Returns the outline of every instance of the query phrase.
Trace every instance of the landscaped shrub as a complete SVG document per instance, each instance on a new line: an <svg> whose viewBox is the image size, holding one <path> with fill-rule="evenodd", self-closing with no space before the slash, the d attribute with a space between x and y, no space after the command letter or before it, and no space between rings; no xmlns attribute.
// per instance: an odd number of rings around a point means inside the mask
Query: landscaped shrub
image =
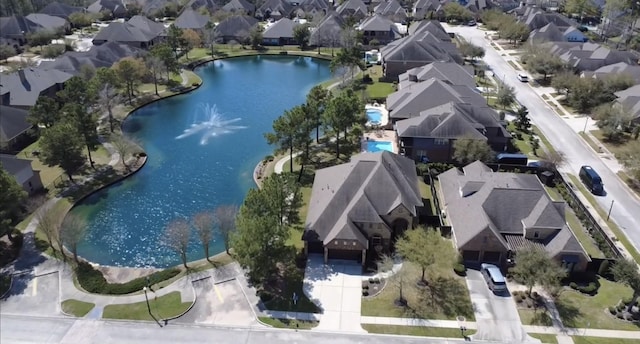
<svg viewBox="0 0 640 344"><path fill-rule="evenodd" d="M65 46L63 45L57 44L53 44L47 46L42 49L42 57L47 58L54 58L59 56L65 52Z"/></svg>
<svg viewBox="0 0 640 344"><path fill-rule="evenodd" d="M619 313L616 315L618 319L624 319L624 315L623 313Z"/></svg>
<svg viewBox="0 0 640 344"><path fill-rule="evenodd" d="M369 292L365 290L365 291L362 292L362 295L366 297L367 296L369 296Z"/></svg>
<svg viewBox="0 0 640 344"><path fill-rule="evenodd" d="M265 303L270 301L274 298L273 294L263 290L258 293L260 300Z"/></svg>
<svg viewBox="0 0 640 344"><path fill-rule="evenodd" d="M609 311L612 315L616 315L617 311L616 307L611 306L610 308L609 306Z"/></svg>
<svg viewBox="0 0 640 344"><path fill-rule="evenodd" d="M578 288L578 287L577 283L573 282L570 282L569 285L572 289L577 290Z"/></svg>
<svg viewBox="0 0 640 344"><path fill-rule="evenodd" d="M180 273L180 269L172 268L156 272L148 276L138 278L125 283L108 283L101 272L88 263L84 262L79 262L75 270L77 279L82 288L91 293L118 295L128 294L142 290L147 284L147 277L151 286L174 277Z"/></svg>
<svg viewBox="0 0 640 344"><path fill-rule="evenodd" d="M582 293L590 295L594 295L597 293L598 289L598 285L594 282L590 282L587 286L578 286L578 291L582 292Z"/></svg>
<svg viewBox="0 0 640 344"><path fill-rule="evenodd" d="M628 305L633 301L632 297L626 297L622 299L622 304L627 305Z"/></svg>
<svg viewBox="0 0 640 344"><path fill-rule="evenodd" d="M457 264L454 264L454 268L453 268L455 273L460 276L465 276L466 274L466 268L463 264L459 263L455 263Z"/></svg>

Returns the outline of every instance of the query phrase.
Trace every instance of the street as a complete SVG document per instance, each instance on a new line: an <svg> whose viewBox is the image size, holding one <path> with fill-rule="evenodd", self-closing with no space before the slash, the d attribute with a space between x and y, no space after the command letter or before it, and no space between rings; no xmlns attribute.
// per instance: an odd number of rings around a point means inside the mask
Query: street
<svg viewBox="0 0 640 344"><path fill-rule="evenodd" d="M582 140L578 133L558 115L554 113L550 106L542 100L529 84L518 81L516 77L517 73L491 45L485 36L486 32L475 27L458 26L454 27L447 26L445 30L459 34L469 42L485 49L484 61L490 66L496 78L503 80L508 85L514 87L517 99L520 103L528 108L531 120L541 131L556 150L565 153L567 163L559 168L562 172L566 172L577 176L581 165L590 165L599 173L603 180L606 196L596 197L599 205L607 212L612 205L611 217L624 232L638 251L640 247L640 201L632 192L586 143Z"/></svg>
<svg viewBox="0 0 640 344"><path fill-rule="evenodd" d="M463 343L464 339L430 339L422 337L394 336L367 334L349 334L302 330L300 331L263 328L198 326L173 324L160 328L155 323L147 322L89 320L57 317L39 317L3 315L0 319L0 340L1 344L28 343L44 344L48 343L81 344L104 343L130 344L148 343L161 344L165 343L198 344L204 343L229 344L277 344L284 343L327 344L354 344L358 343L377 344L418 344L440 344Z"/></svg>

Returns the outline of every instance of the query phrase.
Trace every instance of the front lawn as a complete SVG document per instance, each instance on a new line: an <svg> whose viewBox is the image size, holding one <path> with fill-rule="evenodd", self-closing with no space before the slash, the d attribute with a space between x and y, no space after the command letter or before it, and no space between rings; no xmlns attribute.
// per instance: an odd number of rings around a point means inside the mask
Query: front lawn
<svg viewBox="0 0 640 344"><path fill-rule="evenodd" d="M309 321L293 319L279 319L268 317L259 317L260 321L275 328L279 328L300 329L309 329L313 328L317 326L319 322L315 321Z"/></svg>
<svg viewBox="0 0 640 344"><path fill-rule="evenodd" d="M431 337L454 338L462 338L462 334L460 328L443 328L437 327L415 326L385 325L371 324L362 324L361 327L370 333L404 335ZM476 330L468 330L464 333L467 337L475 334Z"/></svg>
<svg viewBox="0 0 640 344"><path fill-rule="evenodd" d="M366 91L370 99L384 99L390 94L396 91L395 89L395 85L391 83L383 82L374 82L373 84L367 85Z"/></svg>
<svg viewBox="0 0 640 344"><path fill-rule="evenodd" d="M62 309L65 313L73 315L77 317L83 317L91 311L95 306L95 304L72 299L64 300L61 305Z"/></svg>
<svg viewBox="0 0 640 344"><path fill-rule="evenodd" d="M179 292L175 291L163 296L156 298L153 293L149 293L149 304L152 314L159 319L165 319L177 316L181 314L187 310L192 302L182 302L181 297ZM154 320L149 314L146 301L129 304L119 304L109 305L104 308L103 314L103 318L108 319L148 320Z"/></svg>
<svg viewBox="0 0 640 344"><path fill-rule="evenodd" d="M529 334L528 335L532 337L540 340L544 344L556 344L558 343L557 339L557 335L551 334L527 333Z"/></svg>
<svg viewBox="0 0 640 344"><path fill-rule="evenodd" d="M603 337L592 337L576 336L572 336L573 343L576 344L639 344L640 340L636 339L609 338Z"/></svg>

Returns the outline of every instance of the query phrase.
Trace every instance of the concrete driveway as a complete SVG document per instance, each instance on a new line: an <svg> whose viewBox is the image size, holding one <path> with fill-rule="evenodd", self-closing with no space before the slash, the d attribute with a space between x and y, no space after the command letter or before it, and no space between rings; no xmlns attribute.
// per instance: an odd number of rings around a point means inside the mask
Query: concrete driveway
<svg viewBox="0 0 640 344"><path fill-rule="evenodd" d="M10 290L3 300L0 300L0 314L15 314L45 316L60 316L59 283L59 277L57 272L38 276L34 276L30 274L16 275L13 278L12 286Z"/></svg>
<svg viewBox="0 0 640 344"><path fill-rule="evenodd" d="M323 256L311 254L309 258L305 272L304 283L304 293L322 309L321 323L314 329L328 331L359 332L365 332L360 325L361 308L362 272L361 265L350 261L330 261L328 265L323 264Z"/></svg>
<svg viewBox="0 0 640 344"><path fill-rule="evenodd" d="M520 103L528 108L531 120L543 133L556 150L561 151L565 154L567 162L560 170L577 176L581 165L589 165L596 169L604 181L606 196L596 198L602 208L607 209L614 203L611 213L611 217L621 228L636 248L640 250L640 216L640 201L616 175L618 165L603 159L582 140L577 132L582 131L586 117L578 119L583 125L573 125L569 119L564 119L555 113L530 84L519 82L516 77L517 73L505 60L508 56L501 56L504 52L497 53L485 36L486 31L480 30L474 27L456 26L446 26L446 31L458 34L471 43L485 48L485 55L483 59L491 68L496 77L515 89L517 98Z"/></svg>
<svg viewBox="0 0 640 344"><path fill-rule="evenodd" d="M468 269L466 279L475 313L477 328L477 333L472 336L474 340L491 341L498 341L508 343L540 343L540 341L528 336L522 325L516 306L515 302L509 293L499 296L494 294L488 287L484 279L479 271Z"/></svg>

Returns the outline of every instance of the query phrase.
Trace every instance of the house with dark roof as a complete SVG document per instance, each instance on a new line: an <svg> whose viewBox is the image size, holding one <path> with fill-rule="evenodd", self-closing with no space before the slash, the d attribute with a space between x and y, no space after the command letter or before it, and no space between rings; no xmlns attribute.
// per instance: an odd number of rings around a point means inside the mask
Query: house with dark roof
<svg viewBox="0 0 640 344"><path fill-rule="evenodd" d="M446 3L439 0L417 0L414 4L412 10L413 18L418 20L423 19L432 19L444 17L444 12L443 8Z"/></svg>
<svg viewBox="0 0 640 344"><path fill-rule="evenodd" d="M294 5L286 0L267 0L256 10L255 15L256 17L265 20L271 18L274 20L278 20L284 17L289 18L295 9Z"/></svg>
<svg viewBox="0 0 640 344"><path fill-rule="evenodd" d="M466 103L476 107L482 107L486 106L486 101L477 89L462 85L452 85L444 81L433 78L428 80L414 84L390 94L386 99L386 107L389 112L389 117L392 123L405 119L416 117L424 110L433 108L450 102L461 103Z"/></svg>
<svg viewBox="0 0 640 344"><path fill-rule="evenodd" d="M87 12L92 13L102 13L106 12L111 13L112 18L123 18L126 16L127 12L126 6L122 0L97 0L91 4L87 8Z"/></svg>
<svg viewBox="0 0 640 344"><path fill-rule="evenodd" d="M587 42L588 38L580 31L574 27L560 28L553 23L549 23L543 27L532 31L529 36L529 40L532 42L556 42L554 41L563 42Z"/></svg>
<svg viewBox="0 0 640 344"><path fill-rule="evenodd" d="M599 78L603 79L616 74L620 75L624 75L633 79L635 84L640 84L640 65L632 65L622 62L604 66L599 68L594 71L585 71L581 73L580 77L595 78Z"/></svg>
<svg viewBox="0 0 640 344"><path fill-rule="evenodd" d="M460 65L454 62L434 62L429 64L411 69L399 75L398 90L408 87L414 84L434 78L443 81L452 85L463 85L472 88L476 87L476 82L474 76L474 68L470 65Z"/></svg>
<svg viewBox="0 0 640 344"><path fill-rule="evenodd" d="M253 16L255 12L255 5L245 0L232 0L226 4L222 8L222 10L227 12L236 14Z"/></svg>
<svg viewBox="0 0 640 344"><path fill-rule="evenodd" d="M26 120L29 113L27 110L0 105L0 151L9 152L15 152L23 149L25 144L31 142L29 135L30 130L33 126Z"/></svg>
<svg viewBox="0 0 640 344"><path fill-rule="evenodd" d="M106 27L101 29L92 41L94 45L100 45L109 42L117 42L131 45L138 48L147 49L165 40L166 36L166 31L163 24L151 20L143 16L138 15L133 17L126 22L112 22Z"/></svg>
<svg viewBox="0 0 640 344"><path fill-rule="evenodd" d="M288 18L281 18L276 22L272 24L266 28L262 35L263 37L262 44L265 45L275 46L276 45L293 45L298 44L294 37L294 29L300 24Z"/></svg>
<svg viewBox="0 0 640 344"><path fill-rule="evenodd" d="M330 47L334 48L342 46L341 35L342 31L346 24L344 18L339 15L335 12L330 12L320 21L316 27L312 29L309 41L311 45L315 46Z"/></svg>
<svg viewBox="0 0 640 344"><path fill-rule="evenodd" d="M37 67L22 69L12 73L2 75L0 82L0 105L8 106L27 110L32 107L40 96L46 96L55 97L58 91L62 90L64 82L71 78L71 74L52 69L45 69Z"/></svg>
<svg viewBox="0 0 640 344"><path fill-rule="evenodd" d="M33 13L26 16L26 19L40 26L42 29L47 30L54 32L62 30L66 33L71 33L71 25L66 19L46 14L38 13Z"/></svg>
<svg viewBox="0 0 640 344"><path fill-rule="evenodd" d="M258 19L248 16L231 16L220 22L215 28L217 34L222 43L227 43L231 41L235 41L241 43L246 41L249 39L251 30L259 24Z"/></svg>
<svg viewBox="0 0 640 344"><path fill-rule="evenodd" d="M397 80L398 76L410 69L437 61L463 63L463 58L460 54L455 44L450 37L438 22L432 21L423 21L423 23L413 26L409 28L409 36L401 38L391 42L381 49L383 71L385 79L393 81Z"/></svg>
<svg viewBox="0 0 640 344"><path fill-rule="evenodd" d="M30 14L26 16L18 16L0 17L0 37L8 44L19 50L21 46L26 45L28 35L41 30L49 30L53 32L60 30L68 31L70 27L69 23L63 18L52 16L45 14Z"/></svg>
<svg viewBox="0 0 640 344"><path fill-rule="evenodd" d="M421 111L418 116L396 122L395 127L401 154L418 162L453 162L454 144L457 139L466 138L487 142L495 152L505 152L512 135L500 124L498 112L487 106L475 106L465 103L450 102L439 106Z"/></svg>
<svg viewBox="0 0 640 344"><path fill-rule="evenodd" d="M621 62L634 65L639 63L639 59L635 54L629 51L624 51L612 50L600 44L594 43L556 42L544 43L549 48L551 53L557 56L567 64L571 68L577 71L593 71L601 67Z"/></svg>
<svg viewBox="0 0 640 344"><path fill-rule="evenodd" d="M460 169L453 168L439 175L441 203L447 219L452 228L452 239L465 262L473 263L484 262L502 265L521 249L528 247L538 247L543 249L554 259L569 271L584 271L591 259L566 223L565 214L566 203L562 201L553 201L536 175L504 172L494 172L481 162L477 161Z"/></svg>
<svg viewBox="0 0 640 344"><path fill-rule="evenodd" d="M617 98L615 102L616 105L622 107L623 110L629 113L632 117L634 122L640 124L640 84L638 84L625 90L617 92L615 94Z"/></svg>
<svg viewBox="0 0 640 344"><path fill-rule="evenodd" d="M189 0L185 6L185 8L190 8L194 10L206 9L210 14L213 14L218 11L221 10L222 6L218 1L214 0Z"/></svg>
<svg viewBox="0 0 640 344"><path fill-rule="evenodd" d="M40 176L40 172L32 169L31 160L18 158L12 155L0 154L0 164L2 168L12 175L20 186L31 195L43 189L43 185Z"/></svg>
<svg viewBox="0 0 640 344"><path fill-rule="evenodd" d="M528 26L531 31L539 29L551 23L560 28L576 27L580 26L576 22L565 16L559 13L553 12L547 12L537 7L529 6L525 6L522 16L518 16L518 20Z"/></svg>
<svg viewBox="0 0 640 344"><path fill-rule="evenodd" d="M336 12L341 16L346 19L347 18L352 18L356 21L360 21L367 16L369 11L367 5L361 0L346 0L336 8Z"/></svg>
<svg viewBox="0 0 640 344"><path fill-rule="evenodd" d="M366 18L362 23L358 25L357 30L362 32L364 43L368 44L372 41L376 40L380 44L384 45L401 37L402 36L394 22L382 15L376 14L376 15Z"/></svg>
<svg viewBox="0 0 640 344"><path fill-rule="evenodd" d="M329 13L333 12L333 4L327 0L307 0L300 3L294 11L295 16L299 18L305 18L310 17L312 22L318 22L323 18Z"/></svg>
<svg viewBox="0 0 640 344"><path fill-rule="evenodd" d="M350 162L317 170L315 175L303 237L306 253L323 253L325 263L330 259L351 259L360 261L364 265L367 255L389 251L392 242L403 234L405 230L417 225L418 213L423 204L418 185L418 179L414 162L408 158L384 151L375 153L363 153L353 156Z"/></svg>
<svg viewBox="0 0 640 344"><path fill-rule="evenodd" d="M175 26L181 29L189 29L193 30L197 32L202 32L210 21L210 17L206 15L203 15L192 9L186 8L176 19L174 23Z"/></svg>
<svg viewBox="0 0 640 344"><path fill-rule="evenodd" d="M78 52L72 51L63 53L62 55L51 61L42 61L38 68L53 70L59 70L70 74L76 76L81 74L83 66L88 66L94 69L104 67L109 68L117 62L126 57L140 57L146 54L144 50L126 44L115 42L108 42L98 46L92 46L89 51L83 52Z"/></svg>
<svg viewBox="0 0 640 344"><path fill-rule="evenodd" d="M379 3L373 10L374 13L390 19L395 22L402 22L406 20L408 16L407 12L400 4L397 0L387 0Z"/></svg>
<svg viewBox="0 0 640 344"><path fill-rule="evenodd" d="M67 4L54 1L48 4L37 13L45 14L62 18L68 20L68 17L73 13L79 12L82 13L87 11L82 7L72 6Z"/></svg>

